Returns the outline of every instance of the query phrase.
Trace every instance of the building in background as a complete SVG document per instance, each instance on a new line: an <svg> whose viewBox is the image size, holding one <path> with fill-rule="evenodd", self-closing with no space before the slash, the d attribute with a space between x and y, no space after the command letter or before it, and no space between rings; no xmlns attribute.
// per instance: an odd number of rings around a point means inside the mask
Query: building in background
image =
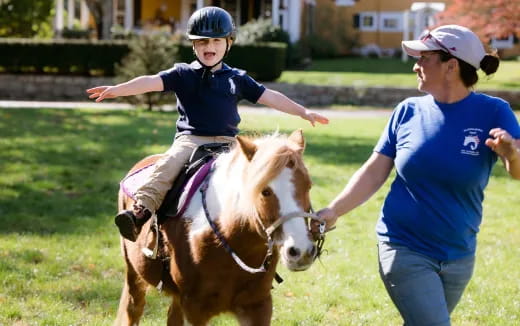
<svg viewBox="0 0 520 326"><path fill-rule="evenodd" d="M184 33L190 15L196 10L205 6L218 6L227 10L234 18L238 26L260 18L272 19L273 24L279 26L288 33L292 42L311 37L315 46L334 47L338 55L343 55L355 53L363 55L382 56L395 56L402 53L400 45L402 40L417 39L428 27L436 25L435 16L449 4L449 0L440 0L417 2L410 0L97 0L106 8L110 8L108 17L104 17L106 31L103 38L109 38L110 28L116 26L125 31L133 31L139 33L158 29L167 30L173 33ZM56 13L55 28L59 36L66 25L70 30L75 21L79 21L82 28L92 26L93 22L85 0L56 0ZM520 54L520 46L517 39L512 36L502 39L493 39L490 46L496 48L509 55Z"/></svg>
<svg viewBox="0 0 520 326"><path fill-rule="evenodd" d="M169 29L172 33L184 31L190 16L194 11L205 6L218 6L228 11L233 17L238 26L260 18L271 18L274 24L280 26L289 33L292 42L296 42L307 28L303 26L305 13L312 12L316 0L101 0L105 1L111 1L111 15L110 20L111 24L121 26L124 30L138 32L157 29ZM81 27L85 28L93 22L88 20L88 10L85 0L56 0L56 12L55 29L59 36L66 25L70 29L76 16L81 16ZM64 21L65 12L72 12L74 15L67 15L67 22ZM76 8L81 8L80 14Z"/></svg>

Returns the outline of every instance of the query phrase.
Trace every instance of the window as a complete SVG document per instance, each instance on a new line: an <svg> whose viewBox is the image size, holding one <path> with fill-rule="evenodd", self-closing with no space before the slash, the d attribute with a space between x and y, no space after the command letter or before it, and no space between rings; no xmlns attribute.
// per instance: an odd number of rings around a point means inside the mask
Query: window
<svg viewBox="0 0 520 326"><path fill-rule="evenodd" d="M351 6L355 5L355 0L335 0L336 7L337 6Z"/></svg>
<svg viewBox="0 0 520 326"><path fill-rule="evenodd" d="M513 35L509 35L508 37L502 38L492 38L491 43L491 47L498 49L506 49L513 48L514 44L514 40Z"/></svg>
<svg viewBox="0 0 520 326"><path fill-rule="evenodd" d="M375 31L377 28L377 22L376 17L377 19L377 14L374 12L362 12L360 13L359 14L359 29L363 31Z"/></svg>
<svg viewBox="0 0 520 326"><path fill-rule="evenodd" d="M381 31L392 32L398 32L402 31L403 27L403 13L399 12L382 12L380 15L380 21L379 25Z"/></svg>

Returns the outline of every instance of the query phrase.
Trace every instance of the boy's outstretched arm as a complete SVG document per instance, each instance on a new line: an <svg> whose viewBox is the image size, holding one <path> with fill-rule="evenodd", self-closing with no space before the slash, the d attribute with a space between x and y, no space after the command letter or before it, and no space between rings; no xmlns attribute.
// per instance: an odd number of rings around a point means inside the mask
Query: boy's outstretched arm
<svg viewBox="0 0 520 326"><path fill-rule="evenodd" d="M164 87L161 77L158 75L147 75L138 77L126 82L113 86L100 86L87 89L86 92L90 94L89 98L96 99L96 102L100 102L106 98L115 98L121 96L128 96L141 94L154 91L162 91Z"/></svg>
<svg viewBox="0 0 520 326"><path fill-rule="evenodd" d="M328 124L329 120L324 116L316 112L307 109L301 105L293 101L283 94L277 91L270 89L266 89L260 97L257 102L283 112L299 116L304 119L307 120L314 126L316 121L322 124Z"/></svg>

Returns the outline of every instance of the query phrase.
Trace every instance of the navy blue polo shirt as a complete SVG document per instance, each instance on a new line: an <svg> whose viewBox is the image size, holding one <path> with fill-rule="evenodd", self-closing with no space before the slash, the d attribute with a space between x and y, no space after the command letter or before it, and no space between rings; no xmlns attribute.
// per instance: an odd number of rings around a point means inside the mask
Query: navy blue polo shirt
<svg viewBox="0 0 520 326"><path fill-rule="evenodd" d="M221 69L209 74L207 80L203 82L202 77L204 69L199 62L195 61L190 64L182 63L175 64L173 68L160 72L159 76L163 79L164 91L173 91L177 99L177 109L180 114L176 124L177 134L190 134L202 136L235 136L238 132L238 125L241 121L238 111L238 102L243 99L256 103L265 90L264 86L253 79L242 70L230 67L224 63Z"/></svg>

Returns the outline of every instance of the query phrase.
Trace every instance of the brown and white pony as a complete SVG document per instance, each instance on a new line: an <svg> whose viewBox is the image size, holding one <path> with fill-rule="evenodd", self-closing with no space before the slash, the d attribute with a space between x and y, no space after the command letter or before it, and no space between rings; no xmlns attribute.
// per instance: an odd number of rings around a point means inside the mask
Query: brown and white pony
<svg viewBox="0 0 520 326"><path fill-rule="evenodd" d="M161 251L169 260L147 258L140 251L146 244L150 220L144 227L136 243L122 239L122 250L127 267L125 282L120 301L116 325L138 325L144 309L146 289L150 286L160 287L173 298L168 313L167 325L206 325L211 318L221 313L228 312L234 314L241 325L270 325L272 310L271 290L277 262L280 256L283 263L290 271L302 271L308 269L316 258L317 250L310 234L304 216L309 216L311 179L302 159L304 139L300 129L288 136L274 135L256 139L237 137L238 143L229 152L222 154L215 160L213 171L206 179L206 191L197 191L182 218L171 218L160 226L163 237ZM132 206L132 199L119 191L119 209L126 209ZM134 171L157 160L158 155L141 160L130 171ZM216 234L206 216L219 228ZM267 257L271 260L270 264L263 264Z"/></svg>

